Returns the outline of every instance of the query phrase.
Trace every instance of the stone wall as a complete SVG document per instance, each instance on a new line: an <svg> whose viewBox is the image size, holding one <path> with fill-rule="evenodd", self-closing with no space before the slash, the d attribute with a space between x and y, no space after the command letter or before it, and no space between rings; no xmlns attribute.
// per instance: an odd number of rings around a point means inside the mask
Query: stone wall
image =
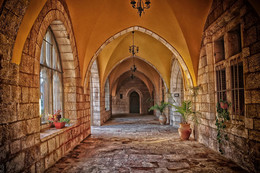
<svg viewBox="0 0 260 173"><path fill-rule="evenodd" d="M129 97L132 91L137 91L135 92L139 93L139 97L141 97L140 112L142 114L148 114L148 110L150 106L151 107L153 103L149 102L148 99L151 98L149 91L145 84L139 79L135 77L133 80L129 78L125 83L121 85L116 94L116 96L113 96L112 99L112 112L113 114L124 113L128 113L130 112ZM120 94L122 94L122 99L120 98Z"/></svg>
<svg viewBox="0 0 260 173"><path fill-rule="evenodd" d="M215 150L218 151L217 133L215 124L216 114L216 105L217 101L216 92L216 67L220 65L226 69L227 95L227 99L230 103L232 99L230 85L231 87L231 78L230 65L233 59L240 59L243 63L243 71L245 96L245 112L244 116L233 115L230 107L229 111L231 112L231 119L228 123L227 132L229 140L223 145L224 151L224 155L236 162L243 167L251 172L256 172L260 170L260 143L260 133L259 129L260 115L260 48L260 20L257 14L247 1L239 0L230 0L220 1L214 0L205 27L200 55L198 78L198 84L202 86L197 99L196 109L202 113L199 124L197 128L196 135L198 141ZM219 62L215 62L216 51L218 50L218 41L221 37L224 44L225 59ZM241 35L241 50L234 54L237 50L235 38L231 33L234 28L238 28L238 35Z"/></svg>
<svg viewBox="0 0 260 173"><path fill-rule="evenodd" d="M26 40L23 50L21 61L19 65L11 63L11 58L14 41L12 41L15 37L20 22L26 8L21 6L23 3L19 1L5 1L5 5L1 14L1 27L6 29L1 29L0 60L0 78L1 82L0 87L0 123L0 172L20 172L26 170L29 172L42 172L53 164L69 151L81 141L90 134L90 121L89 88L86 94L83 93L83 88L80 84L81 80L78 63L77 52L72 27L66 5L64 1L48 0L45 5L34 24ZM39 64L41 44L46 31L49 26L53 29L55 37L60 33L66 33L66 37L59 37L58 43L60 50L63 69L64 93L64 103L65 109L64 116L72 119L72 125L61 130L56 130L50 131L43 129L40 124L39 109L39 78L40 62ZM27 5L27 1L22 1ZM11 28L16 29L13 32Z"/></svg>

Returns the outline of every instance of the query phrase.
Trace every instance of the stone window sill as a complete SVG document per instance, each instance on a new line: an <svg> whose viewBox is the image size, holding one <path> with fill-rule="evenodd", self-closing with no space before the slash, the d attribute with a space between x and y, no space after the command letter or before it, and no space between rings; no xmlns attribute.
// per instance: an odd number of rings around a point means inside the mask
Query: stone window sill
<svg viewBox="0 0 260 173"><path fill-rule="evenodd" d="M56 129L55 127L53 128L47 128L43 130L41 130L40 135L40 139L42 142L46 141L51 138L53 138L53 137L58 135L69 129L73 128L76 125L74 124L66 124L64 128L60 129Z"/></svg>

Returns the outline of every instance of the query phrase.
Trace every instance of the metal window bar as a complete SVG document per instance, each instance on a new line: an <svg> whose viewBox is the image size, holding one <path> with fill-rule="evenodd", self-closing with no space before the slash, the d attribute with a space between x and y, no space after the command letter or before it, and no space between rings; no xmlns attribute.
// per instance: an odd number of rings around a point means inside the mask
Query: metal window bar
<svg viewBox="0 0 260 173"><path fill-rule="evenodd" d="M217 96L218 102L221 100L226 100L226 73L225 69L218 68L216 71L216 75L217 87Z"/></svg>
<svg viewBox="0 0 260 173"><path fill-rule="evenodd" d="M244 93L243 76L243 62L238 62L238 59L234 59L236 60L231 61L231 71L232 89L231 87L232 93L232 100L233 108L232 110L234 115L239 115L243 116L244 114Z"/></svg>

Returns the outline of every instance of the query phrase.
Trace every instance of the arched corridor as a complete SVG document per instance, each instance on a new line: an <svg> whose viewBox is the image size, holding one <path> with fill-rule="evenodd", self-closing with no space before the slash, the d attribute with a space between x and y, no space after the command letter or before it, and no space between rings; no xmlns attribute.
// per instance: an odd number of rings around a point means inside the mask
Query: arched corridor
<svg viewBox="0 0 260 173"><path fill-rule="evenodd" d="M48 172L251 172L255 173L260 171L260 57L260 0L198 0L194 1L164 0L115 0L111 1L75 0L0 0L0 172L14 173L19 172L37 173ZM179 140L187 136L187 141Z"/></svg>

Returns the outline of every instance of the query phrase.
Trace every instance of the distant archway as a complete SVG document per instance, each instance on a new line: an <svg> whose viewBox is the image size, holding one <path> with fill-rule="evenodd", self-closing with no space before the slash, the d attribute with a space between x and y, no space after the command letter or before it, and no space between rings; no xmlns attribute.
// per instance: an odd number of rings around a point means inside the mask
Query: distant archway
<svg viewBox="0 0 260 173"><path fill-rule="evenodd" d="M129 99L129 104L130 104L129 108L130 108L129 112L132 113L138 113L139 115L140 111L140 103L139 94L136 92L134 91L130 94Z"/></svg>
<svg viewBox="0 0 260 173"><path fill-rule="evenodd" d="M88 80L87 78L90 71L91 66L100 54L103 49L111 42L120 36L125 34L125 33L133 31L138 31L146 34L156 39L163 44L173 53L173 57L178 61L180 66L187 81L187 85L189 86L193 86L194 85L194 81L192 80L192 76L184 60L176 49L163 38L161 37L157 34L152 31L149 30L140 26L134 26L127 28L119 32L105 41L99 48L93 56L88 66L85 74L84 75L84 82L86 86ZM165 79L160 75L162 79L164 82L165 84ZM153 67L154 67L151 63L147 62L147 63ZM141 57L137 57L139 58L143 60ZM112 68L111 72L113 70ZM168 87L167 84L166 87Z"/></svg>

